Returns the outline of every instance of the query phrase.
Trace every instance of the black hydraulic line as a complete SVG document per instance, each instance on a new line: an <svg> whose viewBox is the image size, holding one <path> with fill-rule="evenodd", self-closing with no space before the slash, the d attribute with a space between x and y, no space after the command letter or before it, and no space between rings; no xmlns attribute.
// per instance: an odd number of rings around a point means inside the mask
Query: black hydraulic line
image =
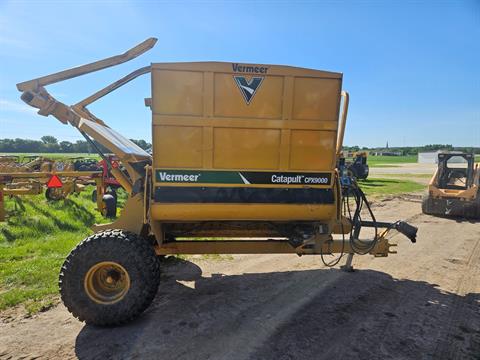
<svg viewBox="0 0 480 360"><path fill-rule="evenodd" d="M344 196L343 200L344 204L344 216L347 216L352 225L350 232L350 245L353 253L364 255L372 251L379 241L379 228L394 229L398 231L407 237L414 243L416 240L417 228L403 221L389 222L378 222L364 193L358 186L356 182L352 181L349 185L344 187ZM363 240L359 239L360 233L362 227L370 228L374 228L375 232L373 240ZM364 205L366 206L371 220L362 220L361 213ZM355 205L355 210L351 209L350 204L350 198L353 198Z"/></svg>
<svg viewBox="0 0 480 360"><path fill-rule="evenodd" d="M342 248L340 254L337 259L333 260L332 261L327 263L324 258L323 249L322 250L323 247L320 248L320 253L321 259L324 265L328 267L333 267L337 265L343 257L345 253L345 238L343 222L341 222L342 240Z"/></svg>
<svg viewBox="0 0 480 360"><path fill-rule="evenodd" d="M105 155L103 153L95 143L86 133L80 130L79 131L89 144L94 148L97 153L102 159L105 163L109 172L113 169L112 165Z"/></svg>
<svg viewBox="0 0 480 360"><path fill-rule="evenodd" d="M394 227L395 223L386 222L382 222L376 221L377 222L361 220L361 226L366 227L371 227L386 228L390 228Z"/></svg>
<svg viewBox="0 0 480 360"><path fill-rule="evenodd" d="M323 245L320 249L320 253L321 259L324 265L328 267L333 267L337 265L340 261L342 258L344 254L345 244L345 240L344 227L342 219L342 208L344 204L344 200L342 197L342 204L339 205L340 213L340 220L342 236L342 248L340 254L337 259L332 260L332 261L327 263L324 258L323 249ZM341 188L337 186L337 198L338 200L341 196Z"/></svg>
<svg viewBox="0 0 480 360"><path fill-rule="evenodd" d="M374 249L378 242L379 238L379 228L395 229L408 237L414 243L417 230L417 228L402 221L398 221L393 223L389 222L378 222L365 195L354 181L352 184L346 187L341 207L342 211L342 215L348 218L352 225L350 232L350 245L353 253L364 255L369 253ZM345 237L343 223L341 221L342 236L343 240L342 250L339 257L330 262L325 261L322 249L320 251L321 258L324 265L330 267L337 265L344 254L344 247ZM368 241L359 239L360 232L362 227L374 228L375 232L373 240ZM364 205L366 207L371 220L362 220L361 214ZM353 198L355 205L355 211L350 207L350 198Z"/></svg>
<svg viewBox="0 0 480 360"><path fill-rule="evenodd" d="M364 255L370 252L376 245L378 241L378 226L374 224L377 224L375 217L368 201L365 195L362 190L358 187L356 183L353 183L353 186L349 189L353 190L353 193L356 204L357 205L352 221L353 226L350 238L350 244L352 249L355 253ZM372 220L372 226L375 230L375 235L373 240L367 242L363 241L358 238L362 227L361 212L364 204L365 204Z"/></svg>

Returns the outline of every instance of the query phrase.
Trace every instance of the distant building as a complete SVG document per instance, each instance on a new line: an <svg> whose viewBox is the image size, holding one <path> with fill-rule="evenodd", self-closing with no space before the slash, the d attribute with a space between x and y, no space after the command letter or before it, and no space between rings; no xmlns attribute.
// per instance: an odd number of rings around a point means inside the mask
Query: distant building
<svg viewBox="0 0 480 360"><path fill-rule="evenodd" d="M389 147L389 144L387 140L386 143L386 147L384 148L380 148L374 149L369 151L369 155L378 156L401 156L403 155L402 151L394 150Z"/></svg>
<svg viewBox="0 0 480 360"><path fill-rule="evenodd" d="M387 149L385 150L378 150L370 151L370 155L379 156L401 156L403 155L401 151L392 151Z"/></svg>
<svg viewBox="0 0 480 360"><path fill-rule="evenodd" d="M447 151L438 150L434 152L419 152L418 155L418 163L431 164L437 164L438 162L438 154L442 152L447 152ZM466 162L464 158L458 157L453 157L447 162L452 163L462 163ZM450 153L460 153L462 152L456 151L448 151L449 154Z"/></svg>
<svg viewBox="0 0 480 360"><path fill-rule="evenodd" d="M436 151L434 152L419 152L418 155L418 163L429 164L437 164L438 162L438 153L441 151Z"/></svg>

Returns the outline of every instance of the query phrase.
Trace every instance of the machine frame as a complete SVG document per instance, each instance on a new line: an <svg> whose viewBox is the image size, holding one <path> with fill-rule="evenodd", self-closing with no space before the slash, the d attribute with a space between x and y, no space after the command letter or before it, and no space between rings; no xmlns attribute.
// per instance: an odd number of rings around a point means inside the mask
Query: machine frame
<svg viewBox="0 0 480 360"><path fill-rule="evenodd" d="M53 98L46 90L45 86L126 62L140 55L154 46L156 39L150 38L123 54L21 83L16 86L22 93L21 99L28 104L39 109L38 114L45 116L52 115L65 124L69 123L78 129L83 136L92 144L94 139L113 152L119 159L128 172L128 176L115 168L109 168L110 172L130 195L121 216L114 223L94 227L94 231L116 228L127 230L143 236L154 235L156 242L156 252L160 254L202 253L273 253L320 254L341 249L347 252L351 251L343 239L333 239L330 234L348 234L351 230L351 223L341 215L341 184L337 173L333 173L336 191L337 214L335 222L324 224L326 229L324 234L318 233L308 241L297 247L288 246L289 240L259 240L251 241L239 240L198 241L178 241L171 243L165 238L165 234L159 223L149 220L151 195L153 191L153 172L151 156L113 130L102 120L91 113L86 106L140 76L151 72L151 66L144 67L134 71L74 105L68 106ZM343 104L339 121L336 153L340 155L344 134L349 102L348 92L342 91ZM386 227L387 231L375 241L376 245L369 250L371 254L377 256L388 256L391 245L385 236L388 231L395 228L395 222ZM152 99L145 99L145 105L152 106ZM98 150L99 155L108 163L106 156ZM218 231L217 236L225 236L224 232Z"/></svg>

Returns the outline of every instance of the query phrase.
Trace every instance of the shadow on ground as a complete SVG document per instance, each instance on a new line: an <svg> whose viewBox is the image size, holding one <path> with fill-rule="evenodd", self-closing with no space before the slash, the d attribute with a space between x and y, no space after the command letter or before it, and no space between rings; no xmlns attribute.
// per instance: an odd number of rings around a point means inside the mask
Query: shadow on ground
<svg viewBox="0 0 480 360"><path fill-rule="evenodd" d="M76 354L80 359L103 358L180 359L401 359L427 359L478 358L480 351L480 294L457 295L440 290L435 284L417 281L395 279L385 273L369 270L344 273L337 269L258 273L229 276L220 274L203 278L200 267L186 260L167 265L162 280L161 287L153 304L139 319L122 327L110 328L84 326L76 340Z"/></svg>

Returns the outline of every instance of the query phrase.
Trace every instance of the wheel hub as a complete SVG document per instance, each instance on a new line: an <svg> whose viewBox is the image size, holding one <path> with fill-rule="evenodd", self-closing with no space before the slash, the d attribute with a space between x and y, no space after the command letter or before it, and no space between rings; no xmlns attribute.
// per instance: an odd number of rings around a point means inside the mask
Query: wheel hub
<svg viewBox="0 0 480 360"><path fill-rule="evenodd" d="M90 299L96 303L105 304L113 304L123 299L130 287L130 277L124 267L117 263L108 261L106 262L101 262L94 265L89 269L85 277L84 284L85 291Z"/></svg>

